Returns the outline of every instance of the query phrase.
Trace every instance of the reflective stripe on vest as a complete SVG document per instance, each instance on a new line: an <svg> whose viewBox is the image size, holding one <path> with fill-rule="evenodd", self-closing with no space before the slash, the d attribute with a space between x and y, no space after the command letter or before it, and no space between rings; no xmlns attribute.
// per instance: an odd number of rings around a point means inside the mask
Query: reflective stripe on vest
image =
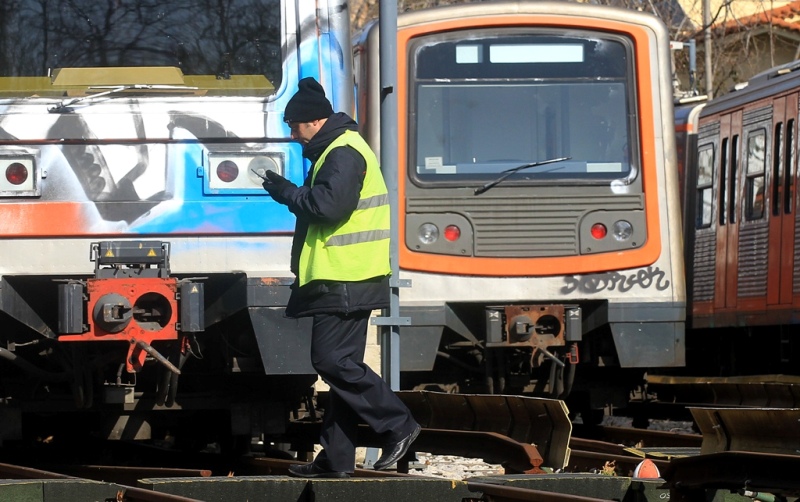
<svg viewBox="0 0 800 502"><path fill-rule="evenodd" d="M372 230L366 231L352 233L341 235L334 235L327 240L326 245L331 246L341 246L374 241L390 238L389 230Z"/></svg>
<svg viewBox="0 0 800 502"><path fill-rule="evenodd" d="M390 217L388 193L375 155L360 135L353 131L347 131L332 142L314 164L311 185L313 187L318 167L323 165L328 153L336 147L351 146L366 160L366 173L356 209L347 220L336 225L310 224L300 257L298 276L300 286L314 280L358 281L388 275L391 270L389 261Z"/></svg>

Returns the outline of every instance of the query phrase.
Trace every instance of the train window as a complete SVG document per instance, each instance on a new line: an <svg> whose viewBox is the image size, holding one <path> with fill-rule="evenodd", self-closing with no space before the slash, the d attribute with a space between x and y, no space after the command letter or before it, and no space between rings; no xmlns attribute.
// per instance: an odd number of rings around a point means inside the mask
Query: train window
<svg viewBox="0 0 800 502"><path fill-rule="evenodd" d="M720 166L720 177L719 188L720 192L719 219L718 225L725 225L727 220L726 217L728 204L727 191L728 176L727 178L728 166L729 140L728 138L724 138L722 142Z"/></svg>
<svg viewBox="0 0 800 502"><path fill-rule="evenodd" d="M709 227L712 221L713 175L713 168L714 152L713 145L705 145L700 147L698 151L697 195L697 202L698 206L696 212L697 217L696 224L696 228L702 228Z"/></svg>
<svg viewBox="0 0 800 502"><path fill-rule="evenodd" d="M728 178L730 185L728 193L728 223L736 223L737 220L736 215L737 203L736 205L737 183L738 153L739 139L739 135L734 135L732 139Z"/></svg>
<svg viewBox="0 0 800 502"><path fill-rule="evenodd" d="M795 145L795 119L790 119L787 124L786 134L787 134L784 175L784 214L791 214L792 210L794 186L794 180L796 168Z"/></svg>
<svg viewBox="0 0 800 502"><path fill-rule="evenodd" d="M783 122L776 123L774 134L773 161L771 206L773 215L779 215L781 204L783 155L781 146L784 140L783 135Z"/></svg>
<svg viewBox="0 0 800 502"><path fill-rule="evenodd" d="M747 141L746 174L745 187L746 195L745 216L746 220L751 221L764 218L764 201L766 154L766 132L763 128L750 133Z"/></svg>
<svg viewBox="0 0 800 502"><path fill-rule="evenodd" d="M456 47L456 64L476 64L482 62L482 53L480 45L461 45Z"/></svg>
<svg viewBox="0 0 800 502"><path fill-rule="evenodd" d="M544 44L540 45L522 44L494 44L489 46L489 59L491 63L583 63L584 46L580 44Z"/></svg>
<svg viewBox="0 0 800 502"><path fill-rule="evenodd" d="M499 33L495 30L472 30L467 40L460 32L433 35L413 41L410 54L409 170L415 182L457 186L485 184L511 168L566 156L568 160L521 170L504 179L504 184L535 183L559 180L606 183L620 179L628 182L635 177L638 160L636 127L637 121L632 64L633 52L631 41L621 36L578 31L565 35L542 29L537 34L510 28Z"/></svg>

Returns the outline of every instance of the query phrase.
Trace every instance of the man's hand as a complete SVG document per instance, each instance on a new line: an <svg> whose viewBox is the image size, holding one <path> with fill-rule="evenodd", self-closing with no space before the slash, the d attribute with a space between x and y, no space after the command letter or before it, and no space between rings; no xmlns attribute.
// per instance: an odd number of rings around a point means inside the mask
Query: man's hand
<svg viewBox="0 0 800 502"><path fill-rule="evenodd" d="M265 171L266 180L262 183L262 187L278 202L283 202L284 200L281 196L284 189L290 186L295 186L294 184L282 176L270 170Z"/></svg>

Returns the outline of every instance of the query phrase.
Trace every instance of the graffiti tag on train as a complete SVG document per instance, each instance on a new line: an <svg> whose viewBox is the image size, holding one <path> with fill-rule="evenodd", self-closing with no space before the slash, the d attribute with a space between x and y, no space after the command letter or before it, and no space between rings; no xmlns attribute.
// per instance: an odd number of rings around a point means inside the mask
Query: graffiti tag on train
<svg viewBox="0 0 800 502"><path fill-rule="evenodd" d="M617 272L613 272L602 274L597 274L581 277L569 276L565 277L565 286L561 289L561 293L566 294L579 290L585 293L595 293L606 290L611 291L616 290L620 292L626 292L637 286L642 289L648 289L653 286L660 292L670 287L670 281L665 278L666 273L658 267L648 267L627 275Z"/></svg>

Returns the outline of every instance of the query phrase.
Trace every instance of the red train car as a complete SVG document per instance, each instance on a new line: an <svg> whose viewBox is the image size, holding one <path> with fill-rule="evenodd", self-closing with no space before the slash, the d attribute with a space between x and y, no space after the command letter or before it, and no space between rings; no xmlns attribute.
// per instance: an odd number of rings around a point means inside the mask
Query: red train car
<svg viewBox="0 0 800 502"><path fill-rule="evenodd" d="M796 373L799 350L797 339L800 322L800 218L798 214L798 106L800 91L800 61L759 74L730 93L705 104L681 109L676 115L679 130L683 127L687 130L686 143L689 152L685 175L685 221L689 302L688 323L692 330L687 341L687 358L692 369L707 368L722 375L768 373Z"/></svg>

